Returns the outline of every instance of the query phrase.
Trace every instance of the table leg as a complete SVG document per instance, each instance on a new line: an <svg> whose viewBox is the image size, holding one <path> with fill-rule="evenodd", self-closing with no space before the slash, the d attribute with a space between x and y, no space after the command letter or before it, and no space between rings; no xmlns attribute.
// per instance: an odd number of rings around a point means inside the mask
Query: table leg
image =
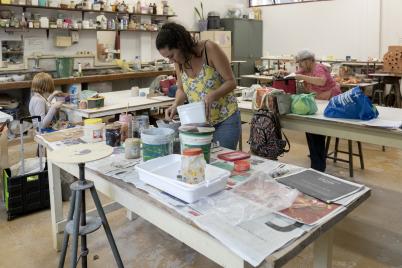
<svg viewBox="0 0 402 268"><path fill-rule="evenodd" d="M313 267L322 268L328 268L332 267L332 249L333 231L329 230L318 238L315 242L314 245L314 263Z"/></svg>
<svg viewBox="0 0 402 268"><path fill-rule="evenodd" d="M135 213L127 209L126 212L126 216L129 221L133 221L136 220L139 216Z"/></svg>
<svg viewBox="0 0 402 268"><path fill-rule="evenodd" d="M401 86L400 79L398 79L395 83L395 90L396 106L397 108L401 108Z"/></svg>
<svg viewBox="0 0 402 268"><path fill-rule="evenodd" d="M55 250L60 251L61 249L62 241L63 237L63 233L59 233L58 223L64 220L63 213L62 200L61 187L60 168L56 165L49 161L48 162L48 171L49 189L51 212L52 236L53 242L53 246Z"/></svg>

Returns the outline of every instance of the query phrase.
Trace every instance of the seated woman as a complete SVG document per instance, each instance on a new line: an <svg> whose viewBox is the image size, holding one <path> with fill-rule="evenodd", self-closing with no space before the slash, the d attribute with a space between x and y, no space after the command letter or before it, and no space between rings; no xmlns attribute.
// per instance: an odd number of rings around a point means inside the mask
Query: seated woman
<svg viewBox="0 0 402 268"><path fill-rule="evenodd" d="M316 62L314 53L307 50L302 50L297 54L296 58L299 68L295 75L295 80L303 80L306 91L316 93L316 99L324 100L328 100L332 97L341 93L340 87L332 77L328 68L322 64ZM326 168L326 163L325 136L316 134L306 133L307 141L310 153L311 164L311 168L324 172Z"/></svg>
<svg viewBox="0 0 402 268"><path fill-rule="evenodd" d="M60 91L55 91L54 83L52 78L49 74L41 72L35 75L32 81L31 90L32 91L31 98L29 104L29 112L31 116L41 116L41 123L40 128L45 129L50 127L57 112L60 108L62 104L61 102L57 102L50 104L54 97L65 95Z"/></svg>

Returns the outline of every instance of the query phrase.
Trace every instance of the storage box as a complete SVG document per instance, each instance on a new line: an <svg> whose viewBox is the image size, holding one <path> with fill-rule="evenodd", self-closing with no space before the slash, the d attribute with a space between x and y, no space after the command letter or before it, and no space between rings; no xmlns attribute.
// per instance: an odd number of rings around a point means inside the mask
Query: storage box
<svg viewBox="0 0 402 268"><path fill-rule="evenodd" d="M49 190L47 169L41 172L37 172L28 174L11 177L11 173L10 169L5 169L3 172L3 197L8 216L8 221L16 217L16 216L26 214L33 211L49 208L50 206Z"/></svg>
<svg viewBox="0 0 402 268"><path fill-rule="evenodd" d="M219 45L221 47L231 47L231 31L204 31L200 33L201 37L201 40L209 40L213 41Z"/></svg>
<svg viewBox="0 0 402 268"><path fill-rule="evenodd" d="M202 198L222 190L225 189L228 177L230 176L230 172L226 170L207 164L206 167L205 181L198 184L188 184L177 180L177 176L181 168L181 155L170 155L150 160L137 165L136 168L139 174L139 178L146 183L163 191L177 198L189 203L193 203Z"/></svg>

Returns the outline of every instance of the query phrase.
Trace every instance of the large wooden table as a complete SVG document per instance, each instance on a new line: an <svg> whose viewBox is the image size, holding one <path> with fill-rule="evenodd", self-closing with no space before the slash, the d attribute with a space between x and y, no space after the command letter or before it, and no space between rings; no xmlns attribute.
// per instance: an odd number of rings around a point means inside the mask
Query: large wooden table
<svg viewBox="0 0 402 268"><path fill-rule="evenodd" d="M366 126L359 120L333 119L324 117L323 113L329 101L323 101L317 100L318 111L315 115L305 116L290 114L280 116L280 120L282 128L299 131L336 137L363 142L402 149L402 131L400 130L385 129L381 128ZM379 113L379 118L381 119L400 122L402 123L402 109L377 106ZM246 122L250 122L253 114L252 103L248 101L243 101L239 100L239 105L242 121Z"/></svg>
<svg viewBox="0 0 402 268"><path fill-rule="evenodd" d="M135 111L146 109L161 107L170 105L174 102L174 98L172 98L165 96L160 96L148 98L146 97L131 97L131 90L125 90L121 91L117 91L99 94L105 97L105 106L101 108L93 109L79 109L67 104L62 106L62 110L67 113L71 113L75 116L78 116L84 118L93 118L100 117L117 114L128 111L130 112Z"/></svg>
<svg viewBox="0 0 402 268"><path fill-rule="evenodd" d="M238 268L247 266L246 262L222 243L195 225L191 220L184 217L171 208L150 197L147 193L126 182L112 178L86 168L86 178L94 182L97 190L127 209L129 212L133 212L162 230L179 240L223 267ZM280 267L299 254L305 247L314 242L314 267L327 268L331 267L332 251L332 230L334 226L370 196L370 190L366 190L341 213L312 229L280 250L267 257L261 266L268 267ZM49 161L48 164L52 230L53 245L56 250L60 250L64 229L66 222L63 216L63 210L61 192L60 170L62 169L77 177L79 172L78 165L55 163ZM36 136L35 140L49 150L53 150L52 145L47 141L46 135ZM110 203L106 205L105 212L117 208L116 203Z"/></svg>

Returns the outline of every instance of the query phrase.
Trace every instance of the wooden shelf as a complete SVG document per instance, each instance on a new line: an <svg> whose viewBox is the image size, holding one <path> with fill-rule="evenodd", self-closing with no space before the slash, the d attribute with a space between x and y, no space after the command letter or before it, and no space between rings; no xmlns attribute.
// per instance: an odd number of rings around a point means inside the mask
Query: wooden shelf
<svg viewBox="0 0 402 268"><path fill-rule="evenodd" d="M123 32L127 31L132 32L158 32L158 30L139 30L141 29L133 30L128 29L126 30L122 30L118 29L114 30L108 29L88 29L80 28L82 29L66 28L25 28L5 27L1 27L0 29L4 29L6 31L25 32L27 32L31 30L47 30L45 31L52 30L72 31L116 31Z"/></svg>
<svg viewBox="0 0 402 268"><path fill-rule="evenodd" d="M109 11L92 10L82 9L78 9L68 8L41 6L26 5L10 4L0 4L0 7L17 7L27 9L25 8L45 9L49 10L68 11L76 12L91 13L103 13L107 14L124 15L143 16L147 16L165 18L174 17L177 15L162 15L152 14L132 13L127 12Z"/></svg>
<svg viewBox="0 0 402 268"><path fill-rule="evenodd" d="M57 78L53 79L55 85L65 85L77 83L89 83L109 81L129 79L144 78L155 77L161 75L170 75L174 74L174 70L166 70L162 71L143 71L122 73L99 75L92 75L79 77ZM30 89L32 80L26 80L28 81L14 82L8 82L0 83L0 90L25 89Z"/></svg>

